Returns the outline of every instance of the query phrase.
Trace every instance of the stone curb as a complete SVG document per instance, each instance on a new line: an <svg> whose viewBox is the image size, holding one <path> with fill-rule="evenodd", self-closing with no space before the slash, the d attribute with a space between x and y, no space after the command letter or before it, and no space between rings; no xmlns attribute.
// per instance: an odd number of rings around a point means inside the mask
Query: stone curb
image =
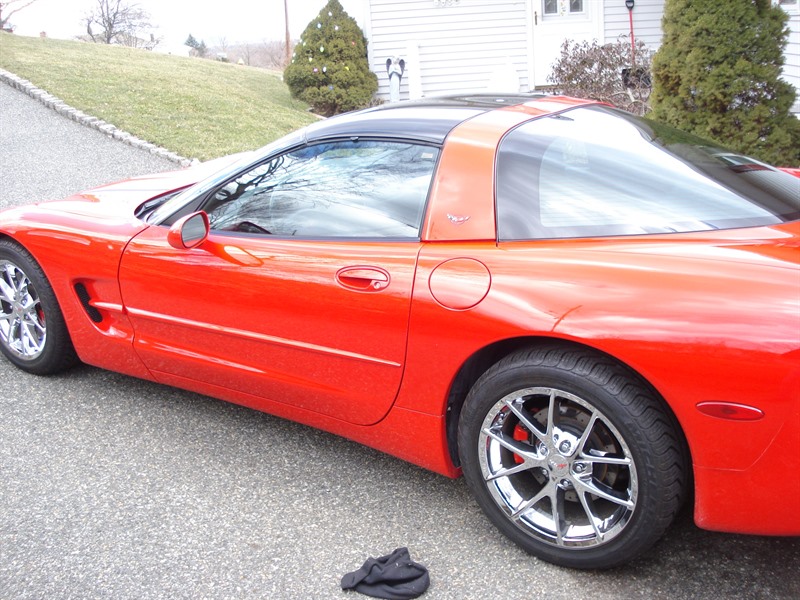
<svg viewBox="0 0 800 600"><path fill-rule="evenodd" d="M70 106L58 98L33 85L30 81L21 78L0 68L0 80L66 117L83 125L99 131L110 137L185 167L198 163L197 159L190 159L148 142L122 130L113 125L95 117L86 114Z"/></svg>

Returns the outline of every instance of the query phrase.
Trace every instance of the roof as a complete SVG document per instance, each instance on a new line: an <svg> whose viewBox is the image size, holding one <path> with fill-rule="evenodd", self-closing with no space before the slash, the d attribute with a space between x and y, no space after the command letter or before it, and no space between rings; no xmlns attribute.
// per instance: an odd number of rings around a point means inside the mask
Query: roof
<svg viewBox="0 0 800 600"><path fill-rule="evenodd" d="M436 97L388 104L331 118L309 126L306 130L306 138L308 142L326 139L353 136L412 139L441 145L450 131L457 125L478 115L495 109L519 105L544 98L542 94L490 95L485 93L460 96Z"/></svg>

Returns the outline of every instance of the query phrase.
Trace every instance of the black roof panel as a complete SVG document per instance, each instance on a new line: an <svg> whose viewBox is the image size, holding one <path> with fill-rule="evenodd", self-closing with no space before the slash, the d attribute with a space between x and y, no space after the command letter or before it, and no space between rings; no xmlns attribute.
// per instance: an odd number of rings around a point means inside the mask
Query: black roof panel
<svg viewBox="0 0 800 600"><path fill-rule="evenodd" d="M360 136L412 139L438 144L442 143L449 132L457 125L486 111L507 106L512 106L533 100L540 96L528 95L510 95L503 96L477 94L479 95L438 97L387 104L373 108L341 115L313 124L306 129L306 139L310 142L324 139Z"/></svg>

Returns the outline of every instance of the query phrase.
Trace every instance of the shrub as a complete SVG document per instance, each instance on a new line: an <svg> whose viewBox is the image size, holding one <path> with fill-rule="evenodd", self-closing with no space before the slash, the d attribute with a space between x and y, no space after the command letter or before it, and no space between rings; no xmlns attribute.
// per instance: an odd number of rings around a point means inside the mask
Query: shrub
<svg viewBox="0 0 800 600"><path fill-rule="evenodd" d="M651 89L650 67L652 58L652 51L641 41L636 43L635 64L631 66L631 46L627 36L622 35L615 43L600 45L597 41L585 42L564 41L559 58L553 65L549 80L555 85L559 92L567 95L604 101L635 114L642 115L649 111L648 99Z"/></svg>
<svg viewBox="0 0 800 600"><path fill-rule="evenodd" d="M309 23L295 49L292 60L284 72L284 78L293 96L311 105L317 113L327 116L368 106L378 86L376 75L369 70L365 37L353 18L349 17L338 0L329 0L318 16Z"/></svg>
<svg viewBox="0 0 800 600"><path fill-rule="evenodd" d="M777 164L800 164L800 121L789 113L795 94L793 87L779 78L784 60L783 53L788 38L787 13L767 0L667 0L663 19L664 41L653 60L654 88L652 96L653 117L697 135L715 140L737 151Z"/></svg>

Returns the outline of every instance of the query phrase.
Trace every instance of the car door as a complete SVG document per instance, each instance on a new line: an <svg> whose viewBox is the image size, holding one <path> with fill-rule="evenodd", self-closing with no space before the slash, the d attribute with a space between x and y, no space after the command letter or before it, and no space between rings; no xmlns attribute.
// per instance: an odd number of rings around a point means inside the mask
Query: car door
<svg viewBox="0 0 800 600"><path fill-rule="evenodd" d="M204 243L191 250L173 248L167 243L167 226L152 226L130 242L121 261L120 282L124 304L134 326L136 351L157 378L168 383L197 382L247 394L255 407L260 399L280 402L359 424L373 424L385 415L397 394L403 370L411 295L419 248L419 229L439 149L430 146L385 141L351 140L302 147L247 168L208 194L202 205L209 217L212 232Z"/></svg>

